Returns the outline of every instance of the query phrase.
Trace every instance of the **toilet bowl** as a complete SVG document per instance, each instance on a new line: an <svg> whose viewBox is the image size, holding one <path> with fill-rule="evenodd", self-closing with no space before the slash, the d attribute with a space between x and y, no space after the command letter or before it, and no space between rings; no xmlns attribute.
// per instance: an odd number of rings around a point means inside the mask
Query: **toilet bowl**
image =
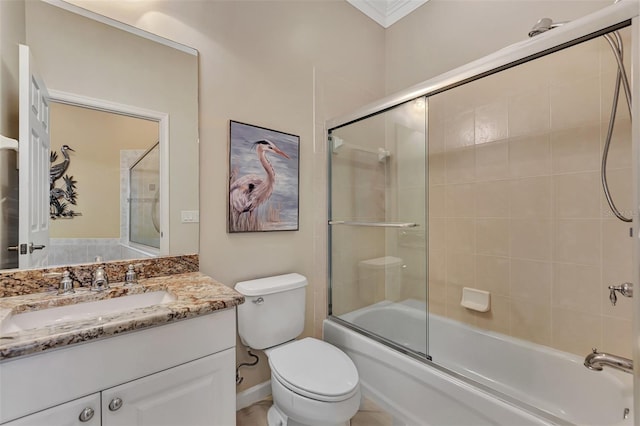
<svg viewBox="0 0 640 426"><path fill-rule="evenodd" d="M237 307L238 321L238 332L242 342L251 348L265 350L271 370L271 387L274 402L268 413L269 426L345 426L358 410L361 398L358 373L353 361L338 348L318 339L310 338L294 340L304 329L306 277L293 273L283 275L252 280L237 283L235 289L245 296L245 303Z"/></svg>
<svg viewBox="0 0 640 426"><path fill-rule="evenodd" d="M343 352L328 343L312 338L306 338L266 350L271 370L271 384L274 403L268 414L269 426L290 425L345 425L358 410L361 398L358 373L351 359Z"/></svg>

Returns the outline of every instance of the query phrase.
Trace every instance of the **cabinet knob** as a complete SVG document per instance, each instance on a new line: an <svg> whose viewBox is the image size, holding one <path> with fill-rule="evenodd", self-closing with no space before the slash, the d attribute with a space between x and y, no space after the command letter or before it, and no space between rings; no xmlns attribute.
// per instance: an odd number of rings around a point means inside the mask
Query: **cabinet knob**
<svg viewBox="0 0 640 426"><path fill-rule="evenodd" d="M82 410L82 411L79 416L79 420L82 422L87 422L92 419L94 415L94 411L91 407L87 407Z"/></svg>
<svg viewBox="0 0 640 426"><path fill-rule="evenodd" d="M121 398L117 397L113 399L112 399L109 404L108 407L110 411L116 411L121 408L123 404L123 400Z"/></svg>

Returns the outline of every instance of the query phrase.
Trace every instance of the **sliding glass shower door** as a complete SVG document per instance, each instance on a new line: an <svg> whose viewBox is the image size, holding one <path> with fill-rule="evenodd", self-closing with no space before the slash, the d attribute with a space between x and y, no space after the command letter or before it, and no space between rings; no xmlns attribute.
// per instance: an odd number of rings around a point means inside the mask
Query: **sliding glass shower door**
<svg viewBox="0 0 640 426"><path fill-rule="evenodd" d="M330 207L329 222L331 283L330 314L363 331L378 340L422 357L427 355L427 288L426 271L427 227L426 204L427 197L426 168L426 103L424 98L420 98L330 131Z"/></svg>

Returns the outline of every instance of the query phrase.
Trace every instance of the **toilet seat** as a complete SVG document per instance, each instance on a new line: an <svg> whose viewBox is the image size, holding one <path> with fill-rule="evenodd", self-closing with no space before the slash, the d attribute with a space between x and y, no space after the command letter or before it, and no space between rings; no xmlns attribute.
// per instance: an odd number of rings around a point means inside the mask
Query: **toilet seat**
<svg viewBox="0 0 640 426"><path fill-rule="evenodd" d="M269 362L273 377L285 387L298 394L319 401L333 402L346 400L355 394L359 389L358 385L359 379L357 370L351 359L339 349L323 341L312 338L306 338L273 349L269 354Z"/></svg>

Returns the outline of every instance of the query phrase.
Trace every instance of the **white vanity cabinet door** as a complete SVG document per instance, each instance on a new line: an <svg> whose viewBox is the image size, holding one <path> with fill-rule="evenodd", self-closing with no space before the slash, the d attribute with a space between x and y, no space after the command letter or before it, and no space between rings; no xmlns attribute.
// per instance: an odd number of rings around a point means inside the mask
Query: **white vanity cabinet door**
<svg viewBox="0 0 640 426"><path fill-rule="evenodd" d="M100 426L101 422L100 405L100 393L96 393L91 395L49 408L4 424L2 426ZM84 412L84 420L81 420L81 416Z"/></svg>
<svg viewBox="0 0 640 426"><path fill-rule="evenodd" d="M209 425L222 426L235 424L235 347L212 355L108 389L102 392L102 426L202 426Z"/></svg>

